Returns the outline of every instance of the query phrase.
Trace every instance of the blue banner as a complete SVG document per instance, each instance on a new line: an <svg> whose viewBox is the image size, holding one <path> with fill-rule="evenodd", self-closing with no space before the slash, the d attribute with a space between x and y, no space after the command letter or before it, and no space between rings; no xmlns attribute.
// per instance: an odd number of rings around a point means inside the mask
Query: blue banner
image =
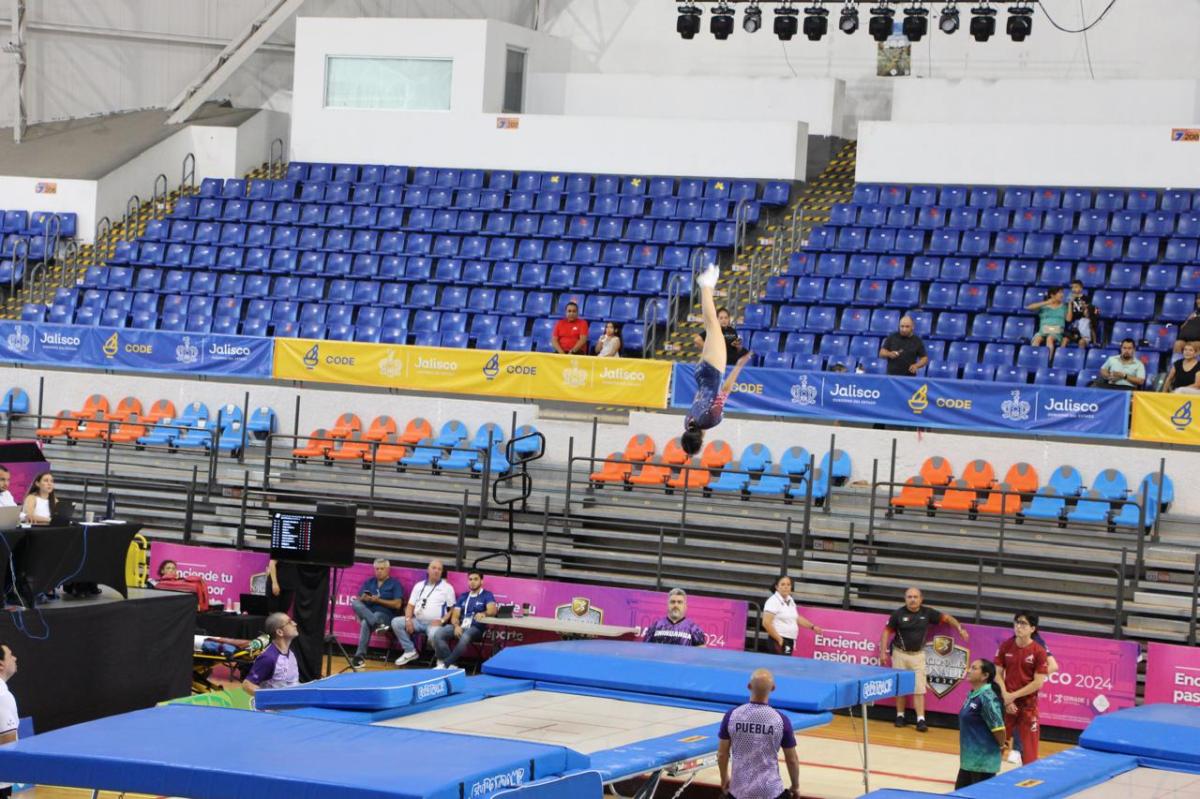
<svg viewBox="0 0 1200 799"><path fill-rule="evenodd" d="M1035 433L1092 437L1122 438L1128 435L1131 392L1031 385L841 373L814 373L775 369L746 368L725 405L726 411L777 416L798 416L921 427ZM689 408L696 387L693 364L676 364L673 376L672 407Z"/></svg>
<svg viewBox="0 0 1200 799"><path fill-rule="evenodd" d="M0 320L0 361L68 365L76 367L172 373L217 374L271 378L273 361L273 340L265 337L247 337L61 325L38 324Z"/></svg>

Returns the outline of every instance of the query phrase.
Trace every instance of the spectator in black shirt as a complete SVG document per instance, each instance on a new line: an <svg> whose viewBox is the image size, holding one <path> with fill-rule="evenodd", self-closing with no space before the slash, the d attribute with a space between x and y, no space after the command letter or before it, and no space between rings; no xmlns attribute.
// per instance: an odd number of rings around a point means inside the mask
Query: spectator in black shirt
<svg viewBox="0 0 1200 799"><path fill-rule="evenodd" d="M900 319L898 332L889 335L884 341L879 353L880 357L887 360L887 374L891 376L906 376L915 375L929 363L923 342L914 332L914 324L911 317L905 316Z"/></svg>
<svg viewBox="0 0 1200 799"><path fill-rule="evenodd" d="M1180 326L1173 347L1174 354L1182 355L1184 344L1188 342L1200 341L1200 294L1196 297L1194 310Z"/></svg>
<svg viewBox="0 0 1200 799"><path fill-rule="evenodd" d="M746 351L739 333L733 325L729 311L724 306L717 308L717 316L725 342L727 353L726 362L731 364L737 362ZM702 349L706 338L706 331L702 330L699 334L695 334L693 338L696 346Z"/></svg>
<svg viewBox="0 0 1200 799"><path fill-rule="evenodd" d="M891 661L894 668L914 671L916 678L914 702L917 718L916 728L920 732L926 732L925 707L926 679L924 646L929 626L944 623L954 627L961 638L967 642L969 635L954 617L923 605L923 595L919 588L909 587L905 594L905 605L892 613L883 631L880 648L880 662L886 666ZM905 726L905 698L901 696L896 699L896 727Z"/></svg>

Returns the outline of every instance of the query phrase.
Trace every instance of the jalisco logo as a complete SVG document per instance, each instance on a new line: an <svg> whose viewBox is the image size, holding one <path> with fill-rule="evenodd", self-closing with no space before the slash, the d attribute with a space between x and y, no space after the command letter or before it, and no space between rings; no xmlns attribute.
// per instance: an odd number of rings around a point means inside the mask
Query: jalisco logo
<svg viewBox="0 0 1200 799"><path fill-rule="evenodd" d="M56 332L40 332L40 343L44 345L60 347L74 347L78 348L81 344L81 340L78 336L68 335Z"/></svg>
<svg viewBox="0 0 1200 799"><path fill-rule="evenodd" d="M602 367L598 378L602 381L610 382L633 383L645 383L646 377L644 372L622 367Z"/></svg>
<svg viewBox="0 0 1200 799"><path fill-rule="evenodd" d="M572 358L570 365L562 370L562 379L564 384L569 387L578 388L585 386L588 381L588 371L580 367L578 358Z"/></svg>
<svg viewBox="0 0 1200 799"><path fill-rule="evenodd" d="M30 337L25 333L22 325L17 325L12 333L7 336L6 343L9 349L17 353L22 354L26 353L30 349L31 341Z"/></svg>
<svg viewBox="0 0 1200 799"><path fill-rule="evenodd" d="M402 360L396 357L395 349L388 349L384 357L380 360L379 369L381 376L388 378L394 378L402 376L404 369L404 364Z"/></svg>
<svg viewBox="0 0 1200 799"><path fill-rule="evenodd" d="M790 389L791 403L806 407L817 405L817 387L809 385L807 375L802 374L800 378L800 382L792 385Z"/></svg>
<svg viewBox="0 0 1200 799"><path fill-rule="evenodd" d="M238 358L249 357L252 353L251 347L244 345L237 345L214 342L210 344L208 354L216 357L233 358Z"/></svg>
<svg viewBox="0 0 1200 799"><path fill-rule="evenodd" d="M928 384L922 384L910 397L907 403L909 407L914 414L921 414L928 406Z"/></svg>
<svg viewBox="0 0 1200 799"><path fill-rule="evenodd" d="M199 349L191 343L190 336L184 336L181 343L175 348L175 358L177 363L184 364L195 364L199 359Z"/></svg>
<svg viewBox="0 0 1200 799"><path fill-rule="evenodd" d="M1193 420L1192 413L1192 403L1190 400L1185 402L1171 415L1170 420L1177 430L1182 432L1190 426Z"/></svg>
<svg viewBox="0 0 1200 799"><path fill-rule="evenodd" d="M865 388L861 386L852 384L835 384L830 391L830 395L837 398L856 399L866 399L877 400L881 398L881 392L876 389Z"/></svg>
<svg viewBox="0 0 1200 799"><path fill-rule="evenodd" d="M1094 414L1099 412L1100 408L1099 403L1089 402L1083 402L1073 399L1056 399L1050 398L1043 407L1046 411L1076 415L1081 414Z"/></svg>
<svg viewBox="0 0 1200 799"><path fill-rule="evenodd" d="M444 360L440 359L436 356L417 356L416 367L418 370L439 372L456 372L459 368L459 362L452 360Z"/></svg>
<svg viewBox="0 0 1200 799"><path fill-rule="evenodd" d="M1001 414L1003 419L1008 421L1015 422L1027 421L1031 410L1031 404L1021 398L1021 394L1020 390L1013 390L1009 399L1001 403Z"/></svg>

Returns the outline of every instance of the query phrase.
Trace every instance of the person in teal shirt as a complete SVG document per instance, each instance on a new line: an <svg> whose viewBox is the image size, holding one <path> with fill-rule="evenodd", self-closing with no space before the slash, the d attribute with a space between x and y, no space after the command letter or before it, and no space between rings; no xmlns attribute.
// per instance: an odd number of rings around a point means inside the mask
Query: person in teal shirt
<svg viewBox="0 0 1200 799"><path fill-rule="evenodd" d="M965 676L971 689L959 714L960 746L960 768L954 789L965 787L991 778L999 772L1002 760L1007 754L1006 737L1000 686L995 682L996 668L993 662L985 659L978 659L971 663Z"/></svg>
<svg viewBox="0 0 1200 799"><path fill-rule="evenodd" d="M1030 342L1035 346L1040 346L1045 343L1049 351L1049 364L1053 363L1056 348L1064 339L1067 321L1067 306L1064 300L1064 292L1062 288L1049 289L1045 300L1029 304L1026 310L1037 311L1039 322L1038 329Z"/></svg>

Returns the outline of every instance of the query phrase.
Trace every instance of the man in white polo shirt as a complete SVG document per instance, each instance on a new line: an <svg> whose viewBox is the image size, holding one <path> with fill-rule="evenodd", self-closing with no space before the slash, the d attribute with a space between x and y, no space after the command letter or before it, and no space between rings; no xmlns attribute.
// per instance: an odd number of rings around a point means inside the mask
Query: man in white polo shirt
<svg viewBox="0 0 1200 799"><path fill-rule="evenodd" d="M7 683L17 673L17 658L6 644L0 644L0 651L4 655L0 663L0 744L6 744L17 740L19 719L16 701L9 689ZM0 783L0 798L6 799L12 795L12 785L8 783Z"/></svg>
<svg viewBox="0 0 1200 799"><path fill-rule="evenodd" d="M451 585L444 578L444 566L440 560L432 560L427 569L427 578L417 583L412 589L403 615L391 620L392 629L404 652L395 660L396 666L402 666L419 657L412 637L421 632L431 637L436 628L448 622L457 598Z"/></svg>

